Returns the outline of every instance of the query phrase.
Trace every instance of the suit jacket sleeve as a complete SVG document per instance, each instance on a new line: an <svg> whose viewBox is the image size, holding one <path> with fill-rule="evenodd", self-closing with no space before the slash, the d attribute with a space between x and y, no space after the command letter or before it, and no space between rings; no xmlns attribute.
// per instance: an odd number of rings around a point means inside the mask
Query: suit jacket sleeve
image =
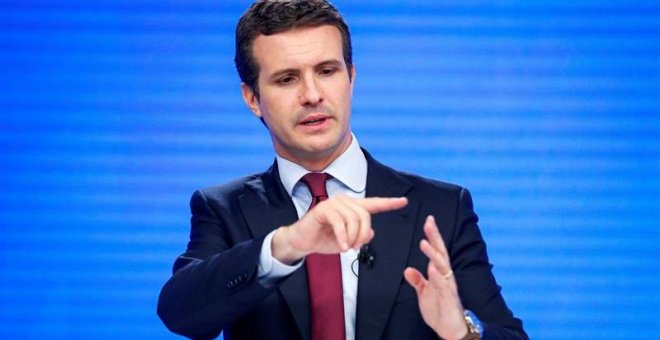
<svg viewBox="0 0 660 340"><path fill-rule="evenodd" d="M159 298L157 311L164 324L173 332L196 339L211 338L217 337L224 327L230 324L239 317L252 309L274 290L274 287L265 287L258 281L257 270L259 255L264 237L251 238L246 228L237 227L230 214L215 206L211 207L204 192L196 191L191 198L191 233L187 251L176 259L173 270L173 275L163 287Z"/></svg>
<svg viewBox="0 0 660 340"><path fill-rule="evenodd" d="M489 262L487 255L486 246L477 224L478 218L474 211L471 195L466 189L461 189L459 196L459 205L457 213L455 233L452 237L451 243L450 256L455 273L460 296L464 308L471 310L480 318L484 325L483 339L529 339L523 330L522 321L514 317L512 313L507 306L500 292L501 288L496 282L491 270L492 266Z"/></svg>

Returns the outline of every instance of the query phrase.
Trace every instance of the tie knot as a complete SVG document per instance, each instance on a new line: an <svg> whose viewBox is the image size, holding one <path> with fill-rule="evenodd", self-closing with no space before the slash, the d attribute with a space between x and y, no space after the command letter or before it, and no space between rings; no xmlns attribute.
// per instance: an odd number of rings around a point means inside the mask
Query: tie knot
<svg viewBox="0 0 660 340"><path fill-rule="evenodd" d="M328 173L320 173L312 172L314 173L309 173L302 177L301 181L305 183L309 189L312 197L320 197L327 198L328 196L326 188L326 183L327 179L331 177Z"/></svg>

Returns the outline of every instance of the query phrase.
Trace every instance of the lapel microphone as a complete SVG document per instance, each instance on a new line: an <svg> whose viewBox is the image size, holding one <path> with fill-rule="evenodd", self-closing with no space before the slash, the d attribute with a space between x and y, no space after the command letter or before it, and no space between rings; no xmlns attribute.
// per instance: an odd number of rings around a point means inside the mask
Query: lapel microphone
<svg viewBox="0 0 660 340"><path fill-rule="evenodd" d="M364 263L368 265L369 267L373 267L375 260L375 254L374 254L372 249L369 244L366 244L361 247L357 257L357 259L360 263Z"/></svg>

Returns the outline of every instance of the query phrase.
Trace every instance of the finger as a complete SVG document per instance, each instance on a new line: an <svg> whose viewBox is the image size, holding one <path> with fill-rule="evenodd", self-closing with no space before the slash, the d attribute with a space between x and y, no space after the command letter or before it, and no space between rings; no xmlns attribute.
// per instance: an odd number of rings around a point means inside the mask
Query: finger
<svg viewBox="0 0 660 340"><path fill-rule="evenodd" d="M372 214L395 210L400 209L406 206L408 202L407 198L403 197L393 198L373 197L369 197L364 199L356 200L357 203L364 208L370 213Z"/></svg>
<svg viewBox="0 0 660 340"><path fill-rule="evenodd" d="M451 269L448 258L443 254L439 252L430 244L428 240L422 240L420 243L420 248L425 255L429 258L431 264L436 267L440 272L444 273L448 273Z"/></svg>
<svg viewBox="0 0 660 340"><path fill-rule="evenodd" d="M427 272L429 282L435 286L438 287L442 287L446 280L442 273L446 273L445 272L441 272L437 267L431 264L429 264Z"/></svg>
<svg viewBox="0 0 660 340"><path fill-rule="evenodd" d="M448 257L432 246L428 240L422 240L420 243L420 248L424 254L428 257L430 261L427 268L428 279L435 287L445 287L449 282L449 286L454 290L455 282L451 266Z"/></svg>
<svg viewBox="0 0 660 340"><path fill-rule="evenodd" d="M431 245L439 252L446 257L449 257L444 243L438 229L437 225L433 216L429 215L426 219L424 226L424 231L427 238Z"/></svg>
<svg viewBox="0 0 660 340"><path fill-rule="evenodd" d="M342 251L346 251L348 248L347 236L345 222L344 218L339 214L337 210L329 208L323 211L324 216L327 222L331 227L333 231L336 241Z"/></svg>
<svg viewBox="0 0 660 340"><path fill-rule="evenodd" d="M354 247L357 249L371 242L375 234L374 230L371 227L370 216L371 215L367 214L366 219L370 220L369 221L368 224L369 224L368 228L361 228L360 234L358 239Z"/></svg>
<svg viewBox="0 0 660 340"><path fill-rule="evenodd" d="M373 237L374 233L371 226L371 216L369 212L357 203L356 199L352 199L347 196L342 196L342 201L355 215L357 217L358 221L355 237L352 241L349 238L349 246L356 249L369 242Z"/></svg>
<svg viewBox="0 0 660 340"><path fill-rule="evenodd" d="M427 271L429 284L444 292L447 287L452 292L456 292L456 288L455 279L452 275L447 275L450 271L445 272L430 263Z"/></svg>
<svg viewBox="0 0 660 340"><path fill-rule="evenodd" d="M344 195L340 195L335 197L334 203L338 213L341 215L345 222L345 226L347 238L347 244L349 248L353 248L358 238L362 222L359 212L357 210L361 208L354 203L352 199Z"/></svg>
<svg viewBox="0 0 660 340"><path fill-rule="evenodd" d="M423 292L424 288L428 283L428 282L424 277L421 272L414 268L409 267L404 270L404 277L407 282L414 288L418 295L419 295Z"/></svg>

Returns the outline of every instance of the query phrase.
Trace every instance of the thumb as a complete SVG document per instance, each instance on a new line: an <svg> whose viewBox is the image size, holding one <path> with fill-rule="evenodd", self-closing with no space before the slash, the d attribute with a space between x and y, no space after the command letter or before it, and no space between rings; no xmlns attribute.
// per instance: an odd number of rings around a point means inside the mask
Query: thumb
<svg viewBox="0 0 660 340"><path fill-rule="evenodd" d="M421 273L416 269L409 267L404 270L404 277L409 284L415 289L419 296L426 285L427 282Z"/></svg>

